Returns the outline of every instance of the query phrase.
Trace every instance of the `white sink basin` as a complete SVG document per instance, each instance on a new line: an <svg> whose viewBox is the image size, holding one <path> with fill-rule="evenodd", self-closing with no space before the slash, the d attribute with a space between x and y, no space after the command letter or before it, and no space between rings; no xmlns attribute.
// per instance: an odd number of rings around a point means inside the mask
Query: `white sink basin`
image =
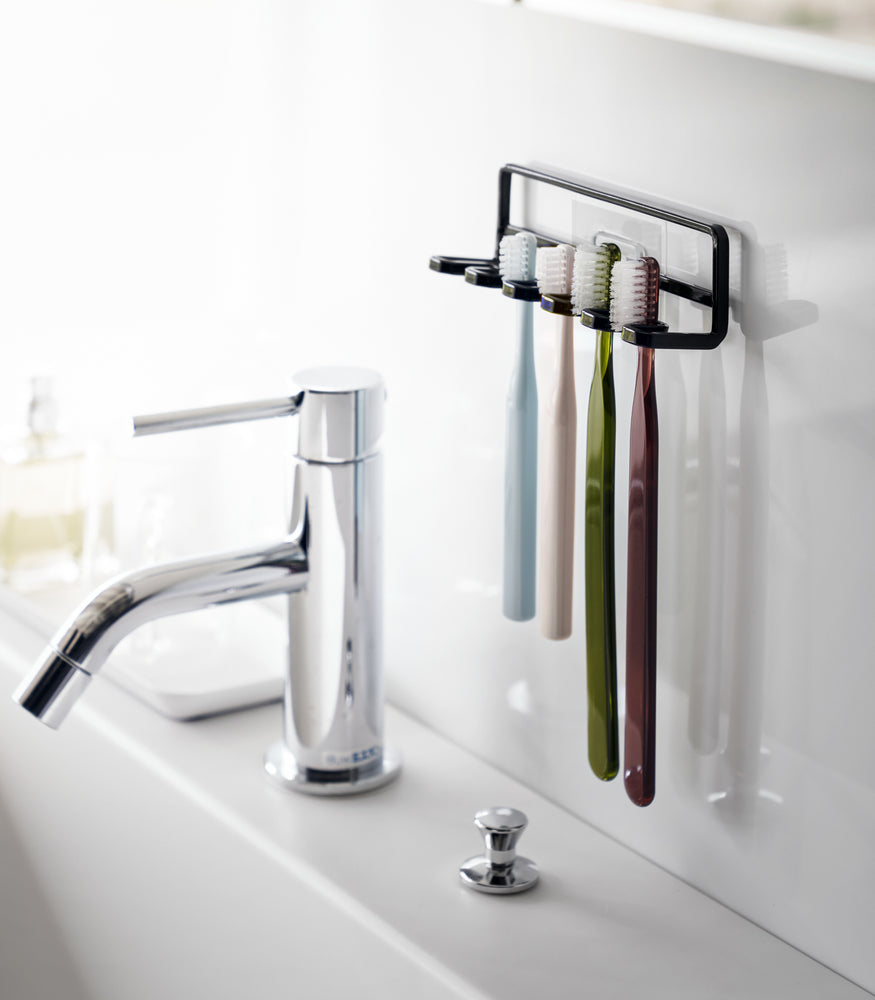
<svg viewBox="0 0 875 1000"><path fill-rule="evenodd" d="M58 733L45 728L0 695L0 996L14 1000L130 1000L186 997L235 998L339 997L440 998L620 997L713 998L855 998L869 995L404 716L389 710L387 732L404 753L405 769L398 782L370 795L340 799L309 798L276 787L262 774L261 753L280 733L281 709L277 704L187 724L164 718L113 685L97 679ZM540 865L542 883L530 893L502 898L472 893L458 881L458 865L481 849L472 814L488 804L523 808L531 822L520 849ZM0 620L0 691L10 692L42 643L25 625Z"/></svg>

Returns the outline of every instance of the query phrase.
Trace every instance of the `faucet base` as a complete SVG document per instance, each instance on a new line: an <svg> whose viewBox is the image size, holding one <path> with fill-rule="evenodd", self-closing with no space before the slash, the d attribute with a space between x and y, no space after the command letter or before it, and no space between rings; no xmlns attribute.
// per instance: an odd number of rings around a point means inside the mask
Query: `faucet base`
<svg viewBox="0 0 875 1000"><path fill-rule="evenodd" d="M264 766L268 776L284 787L308 794L327 796L357 794L376 789L394 780L401 771L401 759L399 753L384 747L381 760L361 766L336 771L316 770L301 767L284 743L280 741L270 746L264 757Z"/></svg>

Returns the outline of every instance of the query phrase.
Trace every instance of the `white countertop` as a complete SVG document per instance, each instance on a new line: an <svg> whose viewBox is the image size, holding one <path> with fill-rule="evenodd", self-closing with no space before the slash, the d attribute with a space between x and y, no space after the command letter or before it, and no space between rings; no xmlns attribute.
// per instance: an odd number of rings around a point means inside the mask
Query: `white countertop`
<svg viewBox="0 0 875 1000"><path fill-rule="evenodd" d="M825 1000L870 995L563 811L519 783L390 707L386 737L404 756L401 779L371 794L335 799L302 796L273 785L262 772L261 754L281 733L281 706L275 704L185 724L162 717L114 685L99 678L56 734L43 728L5 698L1 699L0 786L11 814L37 832L28 849L35 857L54 855L51 882L65 888L66 871L44 825L62 825L70 852L95 850L90 866L102 864L102 852L145 851L135 867L144 872L161 853L156 870L175 873L160 893L171 925L178 910L174 942L191 931L192 918L180 912L200 893L204 912L227 904L265 917L263 927L251 926L253 940L275 931L287 952L277 970L257 957L245 973L254 942L239 941L239 954L229 958L215 935L216 962L192 945L193 978L213 996L234 995L233 969L240 965L253 997L273 996L286 963L288 990L300 989L306 957L295 954L311 914L316 928L327 906L330 947L312 970L302 996L342 996L348 987L332 983L359 966L364 994L484 997L633 997ZM472 816L490 804L522 808L530 822L518 848L541 870L541 882L532 892L504 897L477 894L460 884L458 865L482 849ZM22 666L40 647L36 635L7 619L0 630L0 685L11 692ZM136 889L124 885L124 864L112 876L89 882L85 924L101 925L100 908ZM184 961L178 974L165 969L158 985L145 975L141 988L184 995ZM157 907L128 899L119 911L137 929L137 907L155 932ZM52 821L39 819L56 775L66 789ZM110 815L120 838L142 839L141 844L101 844L93 829L103 827ZM292 913L283 907L310 897L321 900ZM369 955L389 969L384 976L370 967ZM174 905L170 885L183 887ZM134 834L123 828L129 814Z"/></svg>

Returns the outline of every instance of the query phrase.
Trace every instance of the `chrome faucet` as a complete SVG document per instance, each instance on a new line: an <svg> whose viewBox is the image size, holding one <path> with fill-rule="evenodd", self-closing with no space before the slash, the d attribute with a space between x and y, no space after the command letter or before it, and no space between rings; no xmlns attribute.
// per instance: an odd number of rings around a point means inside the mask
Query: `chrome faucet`
<svg viewBox="0 0 875 1000"><path fill-rule="evenodd" d="M289 652L285 681L283 738L265 754L265 771L283 785L319 795L364 791L392 780L400 769L400 758L383 746L382 636L382 456L378 450L383 428L384 386L379 374L363 369L323 368L298 373L296 393L284 398L134 418L135 436L296 414L299 419L289 535L270 547L225 553L148 568L113 579L82 606L56 636L38 664L13 695L16 701L47 725L56 729L120 640L144 622L205 607L288 593Z"/></svg>

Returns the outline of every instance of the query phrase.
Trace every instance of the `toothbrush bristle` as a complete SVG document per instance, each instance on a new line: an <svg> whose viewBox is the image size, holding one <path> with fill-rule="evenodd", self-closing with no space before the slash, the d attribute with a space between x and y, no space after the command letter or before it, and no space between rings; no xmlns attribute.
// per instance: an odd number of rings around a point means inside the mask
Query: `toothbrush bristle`
<svg viewBox="0 0 875 1000"><path fill-rule="evenodd" d="M502 237L499 247L499 268L502 279L510 281L531 281L535 279L537 245L535 236L525 231Z"/></svg>
<svg viewBox="0 0 875 1000"><path fill-rule="evenodd" d="M558 246L539 248L537 255L536 277L541 295L571 295L572 291L574 256L574 249L571 245L562 244Z"/></svg>
<svg viewBox="0 0 875 1000"><path fill-rule="evenodd" d="M612 267L615 257L607 246L579 246L575 252L572 291L572 306L575 314L579 314L585 309L608 309L610 300L610 284Z"/></svg>
<svg viewBox="0 0 875 1000"><path fill-rule="evenodd" d="M647 267L648 277L647 300L647 317L645 322L650 323L656 323L658 320L659 306L659 281L660 277L659 266L657 260L651 257L644 258Z"/></svg>
<svg viewBox="0 0 875 1000"><path fill-rule="evenodd" d="M658 316L659 271L657 262L652 258L622 259L614 264L611 275L610 296L610 317L613 330L620 331L625 325L652 323L656 321Z"/></svg>

